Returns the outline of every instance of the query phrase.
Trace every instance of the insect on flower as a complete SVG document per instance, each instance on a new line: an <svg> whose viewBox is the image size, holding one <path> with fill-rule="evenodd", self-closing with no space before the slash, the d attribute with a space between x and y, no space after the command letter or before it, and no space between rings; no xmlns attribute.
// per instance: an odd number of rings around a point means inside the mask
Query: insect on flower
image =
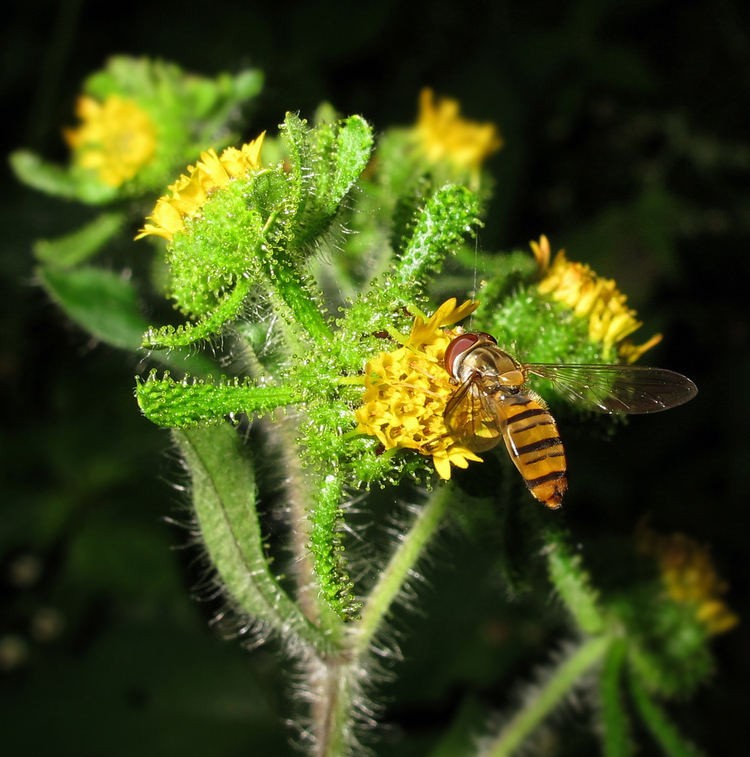
<svg viewBox="0 0 750 757"><path fill-rule="evenodd" d="M503 440L510 456L533 496L551 508L559 508L567 485L567 470L565 454L555 421L541 397L526 386L528 375L533 374L550 380L566 399L587 409L603 413L643 414L662 411L685 403L696 395L697 387L685 376L668 370L627 365L522 364L499 347L494 337L482 332L467 332L454 338L445 350L444 367L458 387L445 407L444 422L450 436L475 452L489 450Z"/></svg>

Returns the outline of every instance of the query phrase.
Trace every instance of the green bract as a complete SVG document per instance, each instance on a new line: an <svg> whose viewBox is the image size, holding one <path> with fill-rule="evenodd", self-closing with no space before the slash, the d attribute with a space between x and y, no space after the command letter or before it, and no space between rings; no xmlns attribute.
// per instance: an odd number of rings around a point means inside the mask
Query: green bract
<svg viewBox="0 0 750 757"><path fill-rule="evenodd" d="M322 297L308 270L308 261L324 233L331 227L343 200L369 159L372 142L371 130L360 117L352 117L335 126L324 124L310 132L300 118L289 114L282 132L288 155L287 160L233 181L209 197L196 217L186 219L186 228L174 236L169 252L170 294L180 310L195 321L175 330L167 328L147 333L144 346L157 348L179 346L220 333L225 325L237 319L250 292L257 294L284 322L289 334L304 335L322 345L330 336L330 329L321 311Z"/></svg>

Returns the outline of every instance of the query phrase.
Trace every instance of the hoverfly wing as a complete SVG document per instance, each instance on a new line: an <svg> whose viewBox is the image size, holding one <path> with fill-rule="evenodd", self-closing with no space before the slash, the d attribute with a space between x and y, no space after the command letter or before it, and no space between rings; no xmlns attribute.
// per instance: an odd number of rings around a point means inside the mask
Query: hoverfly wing
<svg viewBox="0 0 750 757"><path fill-rule="evenodd" d="M555 388L568 400L595 412L608 413L642 414L662 411L685 403L696 395L697 388L691 379L670 370L638 366L585 364L530 364L522 367L533 374L550 380Z"/></svg>
<svg viewBox="0 0 750 757"><path fill-rule="evenodd" d="M475 373L471 378L459 386L446 405L444 413L444 422L451 436L471 450L476 452L488 450L497 445L501 441L505 420L501 406L488 397L481 384L481 378Z"/></svg>

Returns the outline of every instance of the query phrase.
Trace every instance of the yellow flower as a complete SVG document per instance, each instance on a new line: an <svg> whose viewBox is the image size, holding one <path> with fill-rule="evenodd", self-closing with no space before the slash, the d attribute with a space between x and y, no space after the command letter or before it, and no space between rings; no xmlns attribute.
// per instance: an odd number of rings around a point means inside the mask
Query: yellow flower
<svg viewBox="0 0 750 757"><path fill-rule="evenodd" d="M188 175L183 175L173 184L168 187L172 196L164 195L157 201L151 216L146 219L154 222L146 224L135 239L139 239L149 235L161 236L171 242L174 234L184 228L184 219L198 213L212 192L226 185L232 180L258 170L261 166L260 157L265 132L255 140L242 146L239 150L232 147L226 148L219 157L213 148L201 153L200 160L193 166L187 166Z"/></svg>
<svg viewBox="0 0 750 757"><path fill-rule="evenodd" d="M89 96L79 96L75 112L82 122L78 128L64 130L64 137L74 152L76 163L83 168L95 170L102 183L115 188L134 177L140 169L152 161L156 151L156 128L150 117L134 101L122 98L117 95L109 95L102 104Z"/></svg>
<svg viewBox="0 0 750 757"><path fill-rule="evenodd" d="M651 556L657 560L666 592L675 603L694 606L696 619L704 626L709 635L717 635L730 630L739 623L739 619L720 598L728 591L728 585L718 574L711 560L709 550L683 534L661 535L642 525L637 532L637 542L640 551Z"/></svg>
<svg viewBox="0 0 750 757"><path fill-rule="evenodd" d="M474 180L478 182L481 165L485 159L502 147L503 140L494 124L488 123L481 124L462 119L459 115L460 106L458 101L447 98L440 98L435 103L433 91L426 87L420 94L420 109L415 131L427 159L432 163L451 162L457 169L470 171Z"/></svg>
<svg viewBox="0 0 750 757"><path fill-rule="evenodd" d="M452 298L439 307L432 317L426 320L417 316L406 344L393 352L381 354L366 364L364 382L366 387L362 406L354 413L358 423L357 432L377 437L385 449L408 448L432 457L435 468L442 479L449 480L451 475L451 464L466 469L469 460L482 461L475 454L449 437L443 418L446 404L456 389L443 365L443 358L446 347L459 332L441 328L454 324L471 314L479 305L469 300L456 308L456 299Z"/></svg>
<svg viewBox="0 0 750 757"><path fill-rule="evenodd" d="M601 342L605 359L612 359L616 356L628 363L635 362L642 354L660 341L662 335L656 335L640 346L635 346L627 337L643 324L637 320L637 313L626 305L627 297L617 289L615 281L598 276L588 265L568 261L563 250L559 251L550 267L550 246L546 237L542 236L539 243L530 242L541 274L546 274L538 286L539 291L572 309L576 317L588 319L589 337L592 342Z"/></svg>

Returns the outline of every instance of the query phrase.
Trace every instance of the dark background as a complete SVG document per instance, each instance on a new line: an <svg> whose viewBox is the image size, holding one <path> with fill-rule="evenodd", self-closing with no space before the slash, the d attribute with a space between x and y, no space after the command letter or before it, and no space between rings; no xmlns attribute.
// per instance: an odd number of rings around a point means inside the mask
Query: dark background
<svg viewBox="0 0 750 757"><path fill-rule="evenodd" d="M660 330L666 339L646 360L692 376L701 392L690 405L660 416L635 419L608 443L573 428L566 437L572 485L561 518L581 538L626 538L645 512L661 531L682 531L707 544L731 586L728 602L748 619L748 476L750 472L748 283L750 226L750 6L740 0L607 0L500 2L251 3L109 3L25 1L4 17L0 38L4 141L8 151L27 146L52 159L67 160L59 129L70 124L79 83L114 53L158 56L207 75L251 65L266 70L267 84L246 137L276 126L288 109L309 117L323 99L343 113L361 113L378 127L412 123L421 86L459 99L466 117L498 123L507 144L489 163L498 187L480 244L485 252L524 246L544 232L573 259L589 262L599 274L615 278L645 322L641 342ZM0 259L0 359L3 477L0 510L0 726L4 753L102 755L292 754L277 719L289 715L272 646L248 653L207 625L218 607L198 587L205 572L185 530L164 520L187 521L167 434L140 417L132 395L136 358L94 342L64 319L34 282L30 241L70 230L80 210L20 187L4 166L0 210L5 241ZM385 754L427 754L446 724L458 715L506 705L508 681L529 673L522 660L551 641L537 609L520 601L507 609L503 585L492 571L493 533L478 547L457 530L449 532L421 590L424 616L403 615L401 683L387 685ZM750 652L745 624L715 642L718 672L692 702L672 707L675 720L710 754L746 754ZM597 753L580 723L563 748L569 754Z"/></svg>

